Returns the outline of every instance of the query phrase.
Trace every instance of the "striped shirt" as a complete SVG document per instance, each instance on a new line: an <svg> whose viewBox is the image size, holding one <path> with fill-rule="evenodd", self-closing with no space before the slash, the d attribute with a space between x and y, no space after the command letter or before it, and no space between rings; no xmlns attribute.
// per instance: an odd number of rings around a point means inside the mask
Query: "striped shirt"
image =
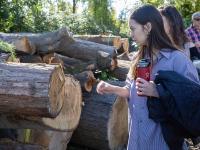
<svg viewBox="0 0 200 150"><path fill-rule="evenodd" d="M129 137L127 150L169 150L168 146L165 141L162 134L160 124L155 122L148 117L148 109L146 104L147 100L147 97L143 96L138 96L136 92L135 86L135 82L133 79L131 82L129 78L127 78L126 83L126 87L130 89L129 104ZM196 82L199 82L199 80L197 72L191 61L190 61L188 57L186 57L184 53L180 51L160 51L152 68L151 76L151 80L155 80L155 75L158 71L159 70L171 70L175 71ZM185 143L183 145L183 149L187 149L187 147Z"/></svg>

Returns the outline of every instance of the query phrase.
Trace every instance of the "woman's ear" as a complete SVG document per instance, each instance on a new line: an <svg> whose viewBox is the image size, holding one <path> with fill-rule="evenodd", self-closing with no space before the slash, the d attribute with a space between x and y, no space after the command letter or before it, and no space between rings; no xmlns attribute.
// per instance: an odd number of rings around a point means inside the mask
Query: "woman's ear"
<svg viewBox="0 0 200 150"><path fill-rule="evenodd" d="M144 25L145 33L146 31L148 35L149 34L152 28L152 26L150 22L149 22Z"/></svg>

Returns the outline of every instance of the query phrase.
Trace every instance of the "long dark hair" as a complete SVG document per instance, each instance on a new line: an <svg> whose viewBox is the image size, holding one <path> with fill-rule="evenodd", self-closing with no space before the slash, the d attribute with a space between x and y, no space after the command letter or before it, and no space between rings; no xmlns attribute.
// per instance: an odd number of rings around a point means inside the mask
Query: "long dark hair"
<svg viewBox="0 0 200 150"><path fill-rule="evenodd" d="M144 5L140 7L131 14L130 19L132 19L138 23L142 25L146 25L148 22L151 23L151 30L148 36L146 45L141 46L135 58L131 68L130 69L129 73L135 80L136 76L136 66L139 60L140 59L145 57L145 55L148 55L149 56L151 60L151 64L153 64L153 56L155 52L154 49L158 50L165 49L176 50L176 49L172 44L169 38L165 32L162 17L160 13L154 6L150 5Z"/></svg>
<svg viewBox="0 0 200 150"><path fill-rule="evenodd" d="M189 41L186 34L184 30L184 26L182 17L180 13L178 11L174 6L168 6L160 8L160 12L165 18L166 16L167 21L169 22L170 30L170 34L175 45L179 47L177 48L183 48L184 44Z"/></svg>

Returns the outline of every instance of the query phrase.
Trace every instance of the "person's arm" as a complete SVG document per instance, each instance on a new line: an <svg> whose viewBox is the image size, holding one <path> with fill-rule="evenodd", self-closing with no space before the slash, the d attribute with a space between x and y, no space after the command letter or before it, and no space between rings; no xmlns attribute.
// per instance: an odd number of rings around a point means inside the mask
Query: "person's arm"
<svg viewBox="0 0 200 150"><path fill-rule="evenodd" d="M101 82L97 85L97 92L100 94L106 94L110 93L115 94L119 96L127 98L128 96L129 98L129 89L125 87L121 87L113 85L103 81L99 81Z"/></svg>

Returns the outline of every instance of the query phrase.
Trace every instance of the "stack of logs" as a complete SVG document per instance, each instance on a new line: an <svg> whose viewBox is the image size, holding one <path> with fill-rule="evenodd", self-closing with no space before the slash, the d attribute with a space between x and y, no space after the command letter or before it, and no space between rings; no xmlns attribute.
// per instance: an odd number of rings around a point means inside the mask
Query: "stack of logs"
<svg viewBox="0 0 200 150"><path fill-rule="evenodd" d="M130 62L128 55L128 40L115 36L72 36L66 27L53 32L39 34L25 33L0 33L0 40L14 44L18 61L16 62L10 62L10 54L1 52L0 59L2 63L0 63L0 128L5 129L17 129L17 137L15 141L0 141L0 149L4 149L23 148L29 150L38 149L65 150L70 139L72 144L89 147L95 149L109 149L109 144L112 149L116 141L112 141L113 137L110 129L107 138L107 125L110 112L111 114L110 120L116 120L116 111L111 111L113 103L117 103L118 107L122 106L120 102L125 103L127 101L114 95L106 96L98 95L95 90L97 81L94 72L98 70L108 69L112 72L114 76L123 81L112 81L117 85L123 85L129 68ZM127 141L127 135L125 135L122 144ZM117 127L111 123L110 128ZM121 110L127 112L124 106ZM124 120L126 123L127 119L125 116ZM27 137L27 132L30 135ZM110 142L108 145L108 138Z"/></svg>

